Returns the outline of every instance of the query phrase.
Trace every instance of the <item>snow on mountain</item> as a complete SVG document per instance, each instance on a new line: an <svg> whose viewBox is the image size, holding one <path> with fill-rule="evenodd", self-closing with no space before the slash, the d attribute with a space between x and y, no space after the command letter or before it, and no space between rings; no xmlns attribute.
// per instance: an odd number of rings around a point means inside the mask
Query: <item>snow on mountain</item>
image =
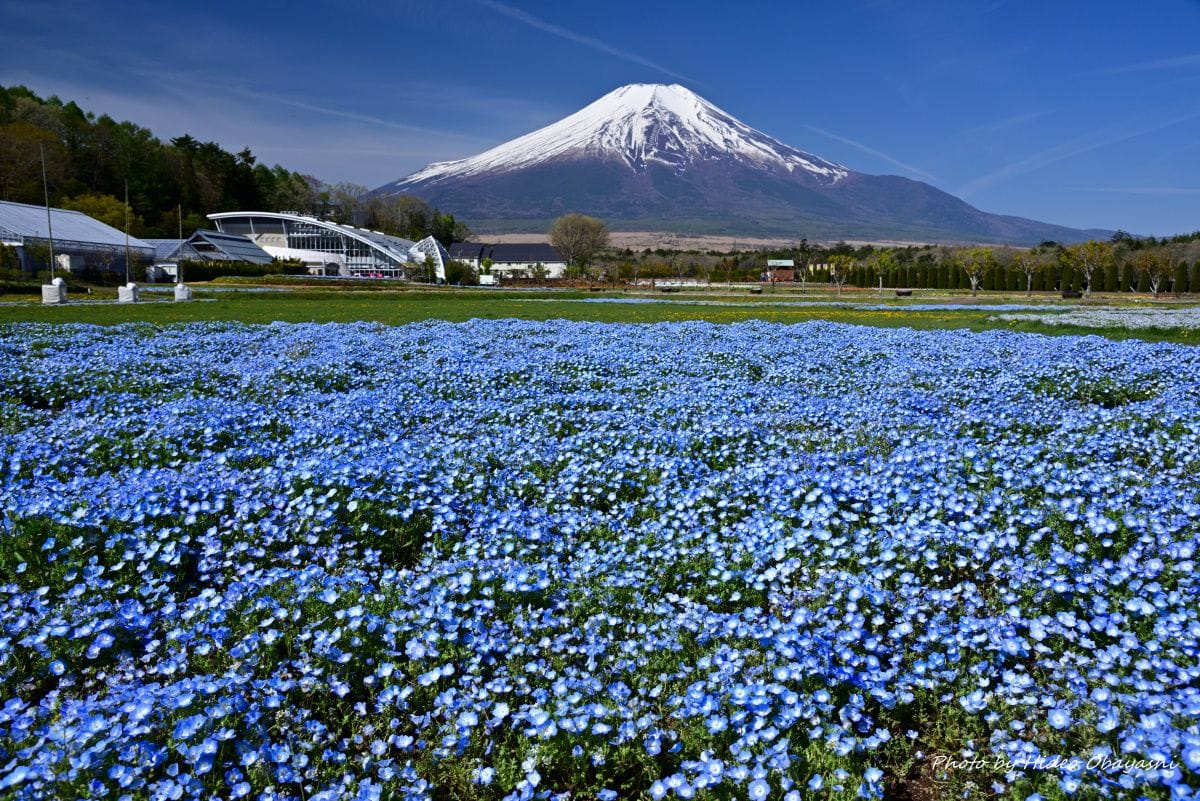
<svg viewBox="0 0 1200 801"><path fill-rule="evenodd" d="M435 164L372 191L372 196L414 195L481 230L545 231L551 221L569 211L603 218L616 230L656 230L841 239L897 239L921 241L1035 243L1047 240L1070 242L1096 238L1096 234L1015 217L988 214L935 187L898 176L865 174L788 146L748 126L680 85L634 84L617 89L558 122L466 159Z"/></svg>
<svg viewBox="0 0 1200 801"><path fill-rule="evenodd" d="M649 164L658 163L682 174L690 165L709 160L731 160L769 172L804 170L821 185L831 185L851 174L847 168L786 145L751 128L681 85L633 84L616 89L577 112L553 124L467 159L432 164L392 185L396 188L417 184L429 186L444 180L507 172L572 158L618 160L636 172L644 172Z"/></svg>

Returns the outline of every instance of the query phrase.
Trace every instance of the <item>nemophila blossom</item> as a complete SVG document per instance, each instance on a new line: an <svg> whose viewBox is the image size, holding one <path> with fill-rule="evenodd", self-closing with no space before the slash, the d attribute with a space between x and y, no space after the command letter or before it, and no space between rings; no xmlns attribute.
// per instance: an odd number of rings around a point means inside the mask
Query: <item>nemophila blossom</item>
<svg viewBox="0 0 1200 801"><path fill-rule="evenodd" d="M1066 729L1070 724L1071 718L1070 714L1066 709L1056 708L1049 711L1047 718L1049 725L1054 728L1059 730Z"/></svg>
<svg viewBox="0 0 1200 801"><path fill-rule="evenodd" d="M982 780L1049 794L1184 795L1197 776L1195 671L1200 639L1195 558L1200 519L1200 358L1192 348L1090 339L762 324L626 326L479 320L406 326L0 327L0 535L13 542L24 566L0 579L0 783L14 797L433 798L471 781L502 798L775 795L884 792L880 748L927 760L939 724L982 732L962 754L1006 757L1013 769ZM1165 759L1175 769L1065 773L1037 765L1072 741L1091 743L1098 759Z"/></svg>

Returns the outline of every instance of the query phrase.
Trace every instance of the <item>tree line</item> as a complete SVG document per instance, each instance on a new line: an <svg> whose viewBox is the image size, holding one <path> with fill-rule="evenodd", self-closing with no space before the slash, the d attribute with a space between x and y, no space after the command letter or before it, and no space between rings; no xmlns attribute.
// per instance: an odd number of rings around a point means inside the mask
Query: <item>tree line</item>
<svg viewBox="0 0 1200 801"><path fill-rule="evenodd" d="M626 281L655 279L698 280L706 282L756 281L768 278L767 259L791 259L796 265L794 280L864 288L1029 292L1052 291L1170 293L1200 292L1200 232L1163 239L1135 238L1118 232L1111 240L1066 245L1047 241L1034 248L929 246L882 247L841 243L825 246L801 240L796 246L767 250L697 251L609 249L595 258L593 268L595 277Z"/></svg>
<svg viewBox="0 0 1200 801"><path fill-rule="evenodd" d="M835 284L863 287L1023 292L1061 291L1096 292L1186 293L1200 290L1197 263L1200 259L1200 235L1189 235L1153 242L1131 239L1097 240L1069 245L1047 242L1030 249L980 247L870 248L836 248L819 255L821 270Z"/></svg>
<svg viewBox="0 0 1200 801"><path fill-rule="evenodd" d="M416 240L432 234L445 244L468 231L449 214L445 214L410 196L364 199L366 188L352 183L328 184L313 176L261 163L248 147L236 153L186 134L165 142L137 124L94 113L54 96L43 98L24 86L0 87L0 199L33 204L44 203L42 162L52 206L82 211L124 231L127 218L131 235L146 238L177 238L182 223L185 236L195 230L211 227L206 215L218 211L287 211L308 214Z"/></svg>

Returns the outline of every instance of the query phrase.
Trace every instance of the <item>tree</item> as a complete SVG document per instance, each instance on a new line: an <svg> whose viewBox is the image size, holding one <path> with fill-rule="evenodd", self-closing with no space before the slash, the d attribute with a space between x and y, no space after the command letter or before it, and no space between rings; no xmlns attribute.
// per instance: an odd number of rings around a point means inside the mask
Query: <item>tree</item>
<svg viewBox="0 0 1200 801"><path fill-rule="evenodd" d="M1111 242L1089 241L1074 245L1067 249L1069 261L1075 268L1076 272L1082 276L1086 286L1085 294L1090 296L1092 287L1092 279L1095 272L1106 267L1108 263L1114 259L1114 250Z"/></svg>
<svg viewBox="0 0 1200 801"><path fill-rule="evenodd" d="M42 171L42 154L44 150L47 177L51 187L61 181L64 170L64 158L63 149L53 134L28 123L19 122L0 126L0 199L37 204L43 202Z"/></svg>
<svg viewBox="0 0 1200 801"><path fill-rule="evenodd" d="M868 259L866 264L878 284L879 293L882 294L884 277L890 274L891 271L895 269L897 263L891 251L883 250L871 255Z"/></svg>
<svg viewBox="0 0 1200 801"><path fill-rule="evenodd" d="M360 217L365 211L365 204L361 197L369 191L367 187L349 182L341 182L328 188L326 192L330 206L330 213L334 220L340 224L355 225L364 221Z"/></svg>
<svg viewBox="0 0 1200 801"><path fill-rule="evenodd" d="M842 289L848 278L854 263L853 257L843 253L835 253L829 257L829 265L830 269L829 274L830 278L837 286L839 295L842 293Z"/></svg>
<svg viewBox="0 0 1200 801"><path fill-rule="evenodd" d="M131 235L138 236L143 226L143 219L133 213L131 208L120 200L109 195L86 194L66 199L61 203L62 208L78 211L123 232L128 221Z"/></svg>
<svg viewBox="0 0 1200 801"><path fill-rule="evenodd" d="M478 283L478 279L476 273L469 265L457 260L451 260L445 264L445 279L447 284L456 285L474 285Z"/></svg>
<svg viewBox="0 0 1200 801"><path fill-rule="evenodd" d="M1013 263L1013 267L1019 272L1024 274L1026 278L1026 286L1027 296L1032 296L1033 281L1038 272L1043 269L1043 263L1039 255L1033 251L1025 251L1016 256Z"/></svg>
<svg viewBox="0 0 1200 801"><path fill-rule="evenodd" d="M454 241L467 241L472 235L470 230L462 223L456 220L452 214L445 214L435 210L430 225L429 234L447 249Z"/></svg>
<svg viewBox="0 0 1200 801"><path fill-rule="evenodd" d="M1176 266L1175 274L1172 283L1172 290L1176 295L1186 293L1190 291L1189 273L1189 266L1187 261L1179 261Z"/></svg>
<svg viewBox="0 0 1200 801"><path fill-rule="evenodd" d="M597 252L608 245L609 233L606 226L601 220L581 214L568 214L557 219L549 231L550 242L564 257L568 263L582 268L594 257Z"/></svg>
<svg viewBox="0 0 1200 801"><path fill-rule="evenodd" d="M958 255L959 262L971 286L972 296L976 296L981 281L987 271L995 265L995 258L991 248L980 247L960 251Z"/></svg>
<svg viewBox="0 0 1200 801"><path fill-rule="evenodd" d="M1169 278L1171 274L1170 262L1160 251L1144 250L1137 254L1134 264L1137 270L1145 276L1147 287L1156 300L1164 284Z"/></svg>

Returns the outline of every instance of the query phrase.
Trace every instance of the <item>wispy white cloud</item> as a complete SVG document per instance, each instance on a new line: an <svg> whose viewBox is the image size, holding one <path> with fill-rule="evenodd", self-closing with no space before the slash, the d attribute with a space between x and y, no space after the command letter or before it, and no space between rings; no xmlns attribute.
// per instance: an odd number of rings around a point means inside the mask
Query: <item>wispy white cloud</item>
<svg viewBox="0 0 1200 801"><path fill-rule="evenodd" d="M969 128L958 134L958 138L963 138L983 136L991 136L1011 128L1016 127L1046 116L1051 112L1045 111L1033 111L1024 113L1013 115L991 122Z"/></svg>
<svg viewBox="0 0 1200 801"><path fill-rule="evenodd" d="M1200 187L1143 186L1135 186L1131 187L1087 187L1080 191L1153 196L1185 196L1200 195Z"/></svg>
<svg viewBox="0 0 1200 801"><path fill-rule="evenodd" d="M619 48L594 37L580 34L547 21L515 7L493 0L474 0L479 4L493 11L536 29L641 66L647 67L673 78L694 83L685 76L651 60Z"/></svg>
<svg viewBox="0 0 1200 801"><path fill-rule="evenodd" d="M901 161L885 153L860 142L847 138L812 125L803 125L807 129L834 140L848 145L898 167L910 173L921 177L928 181L939 182L939 178L919 168Z"/></svg>
<svg viewBox="0 0 1200 801"><path fill-rule="evenodd" d="M1030 173L1056 163L1096 150L1156 132L1199 117L1200 112L1194 112L1157 124L1136 129L1106 130L1076 138L1043 150L994 170L963 185L954 193L959 197L966 198L980 191L1020 175Z"/></svg>
<svg viewBox="0 0 1200 801"><path fill-rule="evenodd" d="M1195 66L1200 66L1200 53L1134 63L1097 70L1091 74L1114 75L1183 68Z"/></svg>
<svg viewBox="0 0 1200 801"><path fill-rule="evenodd" d="M229 88L230 92L252 100L277 104L315 113L334 118L349 120L402 131L432 135L462 140L477 144L489 144L488 140L481 139L449 131L429 128L357 112L318 105L296 98L242 88Z"/></svg>

